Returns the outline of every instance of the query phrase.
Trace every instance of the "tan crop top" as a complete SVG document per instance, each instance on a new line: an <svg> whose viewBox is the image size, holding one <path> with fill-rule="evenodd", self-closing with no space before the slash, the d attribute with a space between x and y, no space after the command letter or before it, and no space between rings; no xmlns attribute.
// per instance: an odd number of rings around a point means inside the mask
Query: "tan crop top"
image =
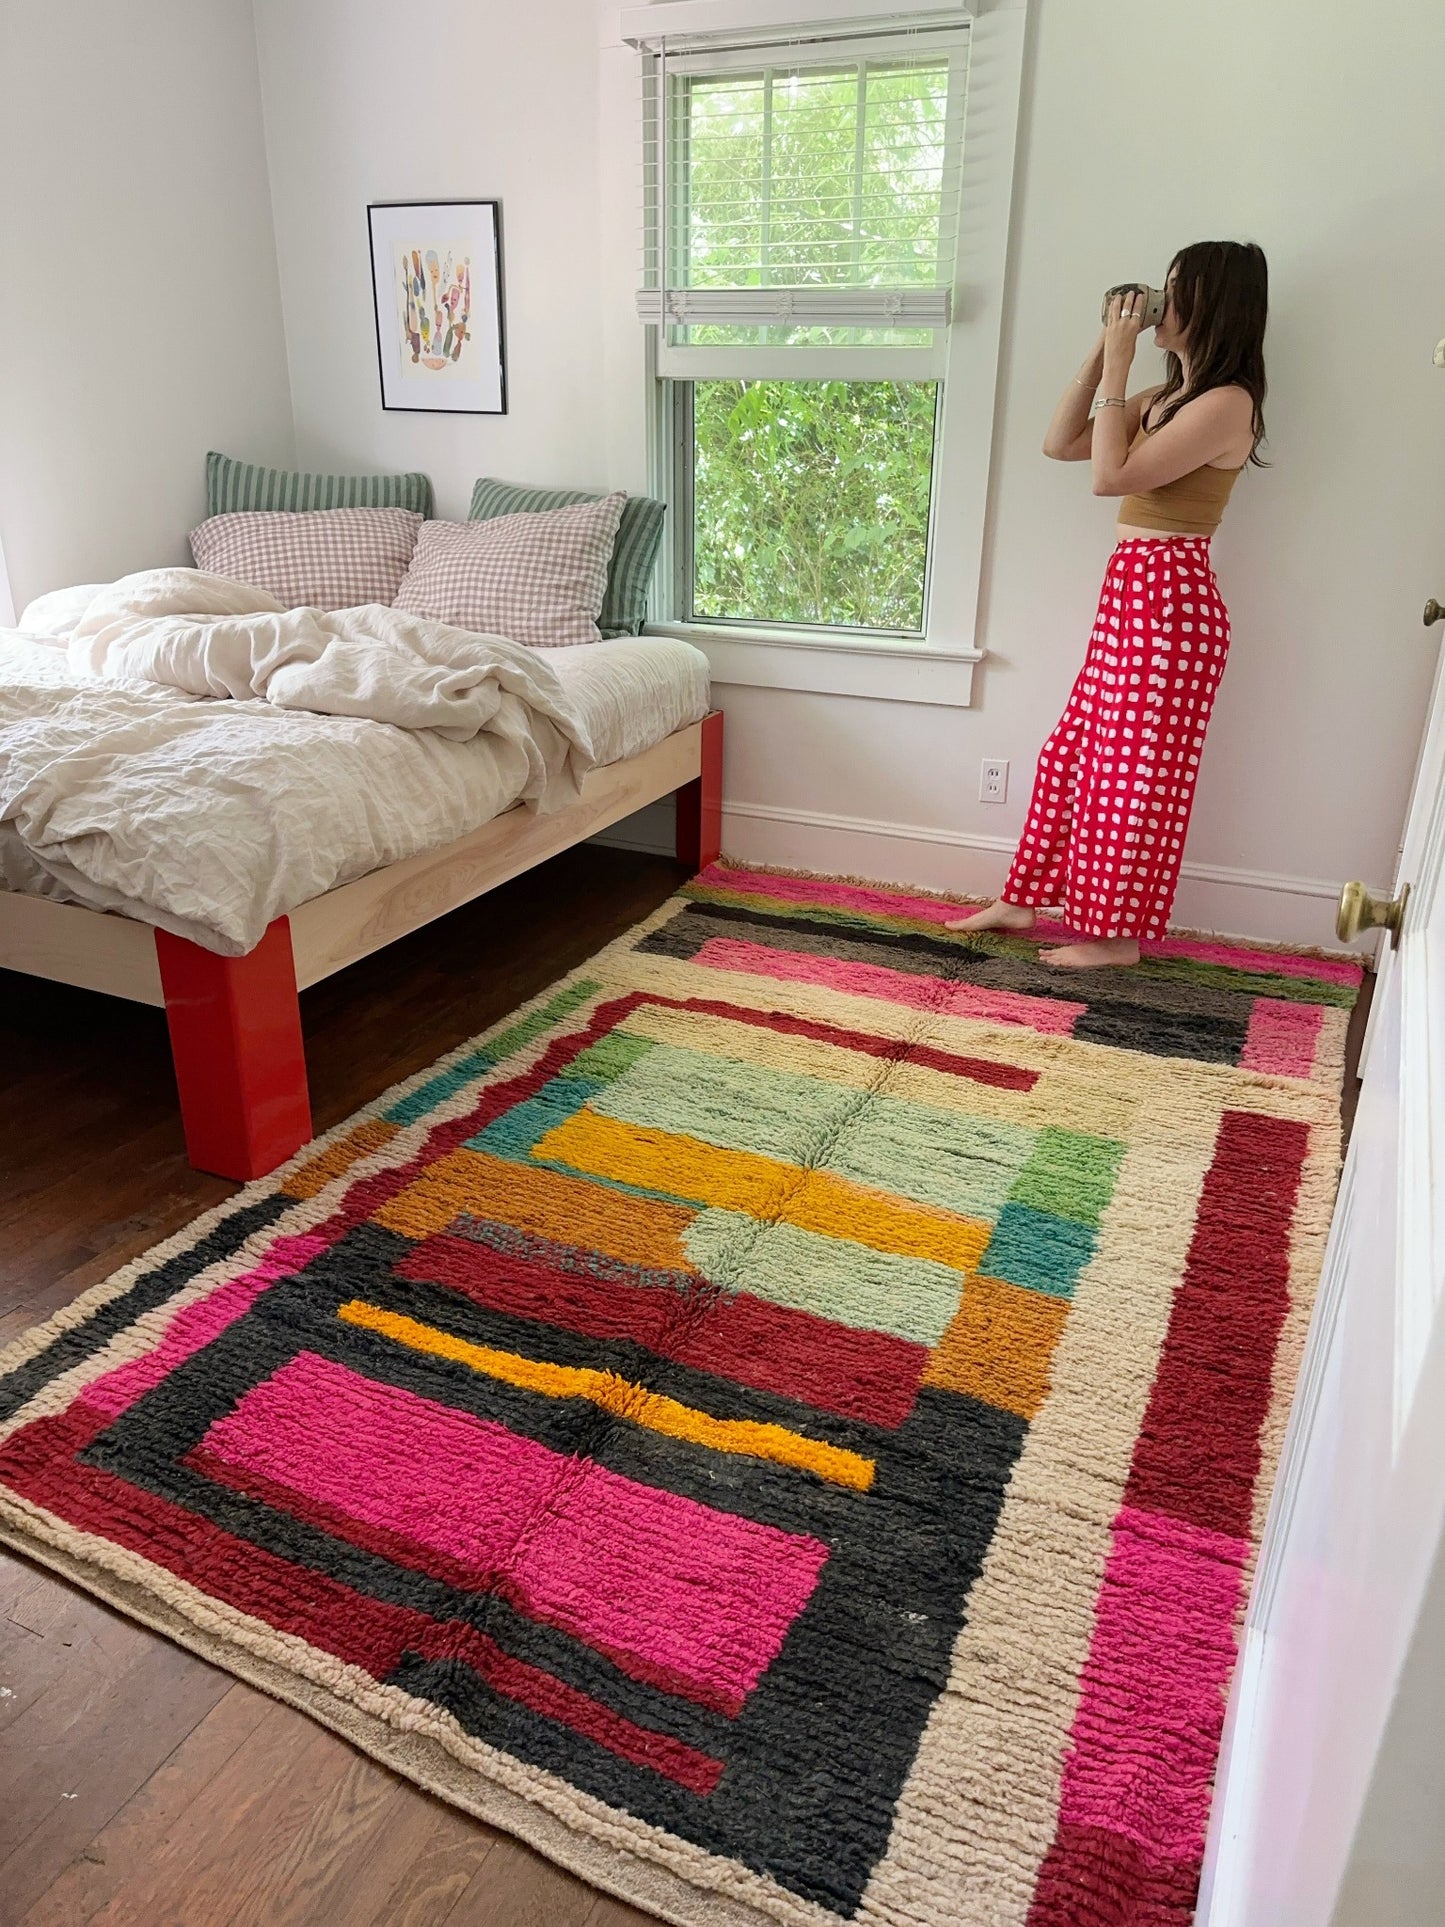
<svg viewBox="0 0 1445 1927"><path fill-rule="evenodd" d="M1208 534L1218 527L1235 482L1243 468L1227 469L1205 465L1168 483L1137 495L1127 495L1119 501L1118 524L1152 528L1173 533ZM1149 432L1141 425L1130 450L1131 454Z"/></svg>

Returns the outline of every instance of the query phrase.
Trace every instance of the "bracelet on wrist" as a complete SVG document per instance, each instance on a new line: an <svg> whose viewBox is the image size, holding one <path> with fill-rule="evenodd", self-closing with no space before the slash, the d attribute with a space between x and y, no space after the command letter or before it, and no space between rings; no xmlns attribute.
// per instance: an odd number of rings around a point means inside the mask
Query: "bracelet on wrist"
<svg viewBox="0 0 1445 1927"><path fill-rule="evenodd" d="M1110 396L1096 398L1095 407L1099 409L1107 407L1118 407L1122 408L1127 405L1125 396Z"/></svg>
<svg viewBox="0 0 1445 1927"><path fill-rule="evenodd" d="M1074 384L1085 388L1091 392L1095 391L1099 385L1099 380L1087 381L1077 376L1072 379Z"/></svg>

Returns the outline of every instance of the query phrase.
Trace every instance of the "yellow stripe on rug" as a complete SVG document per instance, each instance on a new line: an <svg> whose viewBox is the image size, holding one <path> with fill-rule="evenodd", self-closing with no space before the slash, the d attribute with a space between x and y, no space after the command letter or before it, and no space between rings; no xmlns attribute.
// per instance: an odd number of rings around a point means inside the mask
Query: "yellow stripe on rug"
<svg viewBox="0 0 1445 1927"><path fill-rule="evenodd" d="M764 1221L777 1221L900 1255L932 1259L966 1272L975 1269L992 1233L990 1223L891 1195L831 1173L624 1122L584 1109L544 1136L534 1148L533 1157L700 1205L739 1211Z"/></svg>
<svg viewBox="0 0 1445 1927"><path fill-rule="evenodd" d="M564 1366L478 1345L431 1326L358 1299L340 1306L337 1315L347 1323L378 1333L413 1351L465 1364L472 1370L523 1389L556 1398L582 1398L615 1415L653 1431L722 1452L761 1459L807 1471L833 1483L866 1492L872 1484L875 1468L872 1459L766 1422L720 1419L605 1371Z"/></svg>

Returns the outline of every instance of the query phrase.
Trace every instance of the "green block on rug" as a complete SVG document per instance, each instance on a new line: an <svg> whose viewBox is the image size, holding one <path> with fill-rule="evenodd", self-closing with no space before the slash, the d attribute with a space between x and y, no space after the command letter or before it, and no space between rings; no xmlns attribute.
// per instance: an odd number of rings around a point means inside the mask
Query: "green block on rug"
<svg viewBox="0 0 1445 1927"><path fill-rule="evenodd" d="M979 1273L1057 1297L1071 1298L1078 1275L1094 1253L1094 1231L1074 1221L1012 1203L1005 1206L979 1264Z"/></svg>
<svg viewBox="0 0 1445 1927"><path fill-rule="evenodd" d="M958 1271L932 1261L887 1252L779 1222L764 1222L740 1213L714 1208L701 1212L682 1234L688 1258L711 1283L839 1324L882 1332L930 1347L938 1343L957 1310L964 1280Z"/></svg>
<svg viewBox="0 0 1445 1927"><path fill-rule="evenodd" d="M594 980L583 980L568 987L540 1008L499 1033L483 1047L499 1063L532 1042L562 1018L570 1013L596 993L600 986Z"/></svg>
<svg viewBox="0 0 1445 1927"><path fill-rule="evenodd" d="M1111 1198L1124 1147L1114 1140L1048 1127L1041 1131L1027 1164L1020 1171L1009 1201L1094 1226Z"/></svg>
<svg viewBox="0 0 1445 1927"><path fill-rule="evenodd" d="M971 1117L963 1112L932 1107L899 1099L877 1098L859 1105L821 1161L828 1170L862 1184L970 1217L995 1218L1009 1197L1034 1148L1036 1132L1030 1128Z"/></svg>
<svg viewBox="0 0 1445 1927"><path fill-rule="evenodd" d="M631 1125L696 1139L721 1148L747 1152L789 1163L813 1163L862 1094L850 1088L740 1060L670 1045L658 1045L603 1089L592 1107L598 1112Z"/></svg>
<svg viewBox="0 0 1445 1927"><path fill-rule="evenodd" d="M653 1040L614 1030L579 1053L559 1074L564 1077L581 1077L595 1081L599 1085L611 1082L624 1074L657 1047Z"/></svg>
<svg viewBox="0 0 1445 1927"><path fill-rule="evenodd" d="M1160 958L1146 956L1137 967L1141 974L1162 981L1197 985L1250 997L1351 1009L1359 997L1359 987L1327 980L1243 969L1192 958Z"/></svg>

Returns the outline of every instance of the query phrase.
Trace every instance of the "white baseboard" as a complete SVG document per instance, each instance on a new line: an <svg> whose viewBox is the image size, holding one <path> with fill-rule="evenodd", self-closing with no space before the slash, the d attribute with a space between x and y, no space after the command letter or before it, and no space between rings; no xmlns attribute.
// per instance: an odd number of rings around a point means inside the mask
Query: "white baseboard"
<svg viewBox="0 0 1445 1927"><path fill-rule="evenodd" d="M1009 838L749 802L724 802L722 844L727 854L742 862L915 885L928 891L979 897L998 892L1015 845ZM1174 908L1176 926L1265 941L1337 947L1333 913L1342 884L1333 881L1185 860ZM593 840L616 847L670 855L673 847L672 805L665 800L623 821Z"/></svg>

